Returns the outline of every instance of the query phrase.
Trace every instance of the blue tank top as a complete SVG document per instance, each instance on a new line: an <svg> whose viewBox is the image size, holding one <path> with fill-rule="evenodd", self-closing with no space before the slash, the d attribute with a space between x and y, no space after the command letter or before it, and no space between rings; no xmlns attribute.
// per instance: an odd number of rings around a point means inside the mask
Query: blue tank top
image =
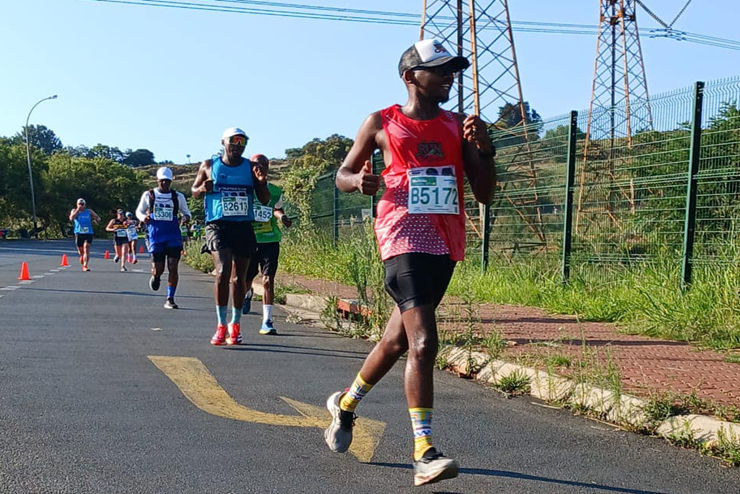
<svg viewBox="0 0 740 494"><path fill-rule="evenodd" d="M91 220L91 215L89 210L85 209L76 216L74 220L74 234L93 234L93 228Z"/></svg>
<svg viewBox="0 0 740 494"><path fill-rule="evenodd" d="M207 223L218 220L233 221L254 221L253 206L253 194L254 188L251 162L245 158L239 166L234 167L225 165L218 156L213 158L211 173L213 181L213 191L205 194L205 218Z"/></svg>

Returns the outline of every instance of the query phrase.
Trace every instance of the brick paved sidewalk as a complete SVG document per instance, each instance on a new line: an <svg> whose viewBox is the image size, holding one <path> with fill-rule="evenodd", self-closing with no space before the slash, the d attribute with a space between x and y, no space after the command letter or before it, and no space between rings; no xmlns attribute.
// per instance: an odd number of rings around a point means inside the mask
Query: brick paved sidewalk
<svg viewBox="0 0 740 494"><path fill-rule="evenodd" d="M702 350L684 343L623 334L613 324L588 322L579 323L574 316L551 315L537 308L502 305L484 304L476 307L481 321L477 336L484 337L495 327L509 344L503 355L503 359L514 359L542 365L548 357L559 356L566 357L574 363L584 359L585 354L596 355L602 366L610 359L620 370L624 391L647 398L657 392L671 392L687 395L695 392L699 399L709 400L718 405L740 407L740 364L725 362L723 354L710 350ZM279 273L277 283L306 289L317 295L356 299L356 289L338 283ZM459 317L466 312L461 302L446 297L440 309L443 316L440 325L441 330L463 331L465 326ZM567 375L573 375L573 364L571 368L565 367L556 368L556 372Z"/></svg>

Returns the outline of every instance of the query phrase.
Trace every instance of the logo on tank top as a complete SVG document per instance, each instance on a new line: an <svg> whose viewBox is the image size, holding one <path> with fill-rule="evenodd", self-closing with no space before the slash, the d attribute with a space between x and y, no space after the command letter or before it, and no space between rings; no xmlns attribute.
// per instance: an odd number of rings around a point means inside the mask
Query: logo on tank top
<svg viewBox="0 0 740 494"><path fill-rule="evenodd" d="M423 141L418 143L417 152L415 156L419 161L438 161L444 159L444 154L442 150L442 143L433 141Z"/></svg>

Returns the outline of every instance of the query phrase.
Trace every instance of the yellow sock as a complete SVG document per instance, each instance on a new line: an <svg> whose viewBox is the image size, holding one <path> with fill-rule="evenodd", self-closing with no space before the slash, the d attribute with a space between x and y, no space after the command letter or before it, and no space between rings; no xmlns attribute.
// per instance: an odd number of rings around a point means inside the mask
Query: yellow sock
<svg viewBox="0 0 740 494"><path fill-rule="evenodd" d="M429 408L410 408L409 413L411 418L414 437L414 461L418 461L423 456L426 451L432 447L431 430L431 425L433 409Z"/></svg>
<svg viewBox="0 0 740 494"><path fill-rule="evenodd" d="M340 401L340 409L349 412L354 412L361 399L371 390L374 385L368 383L363 380L359 373L358 373L352 385L344 395Z"/></svg>

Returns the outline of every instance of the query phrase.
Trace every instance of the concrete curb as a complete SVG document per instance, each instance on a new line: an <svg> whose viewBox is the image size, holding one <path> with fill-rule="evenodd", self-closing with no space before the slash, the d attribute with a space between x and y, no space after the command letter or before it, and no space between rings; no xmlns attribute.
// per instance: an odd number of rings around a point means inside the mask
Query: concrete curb
<svg viewBox="0 0 740 494"><path fill-rule="evenodd" d="M439 355L458 373L468 375L477 365L480 370L473 374L476 380L496 386L501 383L502 379L515 374L529 377L530 395L544 401L596 412L600 418L616 424L638 429L650 427L649 420L645 411L648 402L638 397L626 394L617 395L612 391L585 383L577 383L570 379L536 369L500 360L495 360L480 352L470 352L458 347L447 347L441 348ZM718 446L720 431L733 442L740 441L740 424L720 420L713 417L699 415L671 416L656 427L655 434L670 440L675 440L685 434L706 448Z"/></svg>
<svg viewBox="0 0 740 494"><path fill-rule="evenodd" d="M529 382L529 394L538 399L559 406L591 411L601 419L627 428L647 430L654 428L655 434L673 442L688 436L692 441L706 449L718 447L720 433L725 439L740 445L740 424L720 420L710 416L696 415L673 416L656 425L651 423L645 410L648 405L647 401L632 395L622 394L587 383L578 383L571 379L551 373L501 360L493 359L481 352L473 352L460 347L446 346L440 349L438 357L446 362L448 368L459 375L471 377L477 381L495 386L513 375L526 377ZM318 315L327 308L328 298L314 295L300 294L287 294L285 308L300 319L319 323ZM262 295L262 286L254 285L255 293ZM344 305L338 309L351 305L353 301L343 300Z"/></svg>

